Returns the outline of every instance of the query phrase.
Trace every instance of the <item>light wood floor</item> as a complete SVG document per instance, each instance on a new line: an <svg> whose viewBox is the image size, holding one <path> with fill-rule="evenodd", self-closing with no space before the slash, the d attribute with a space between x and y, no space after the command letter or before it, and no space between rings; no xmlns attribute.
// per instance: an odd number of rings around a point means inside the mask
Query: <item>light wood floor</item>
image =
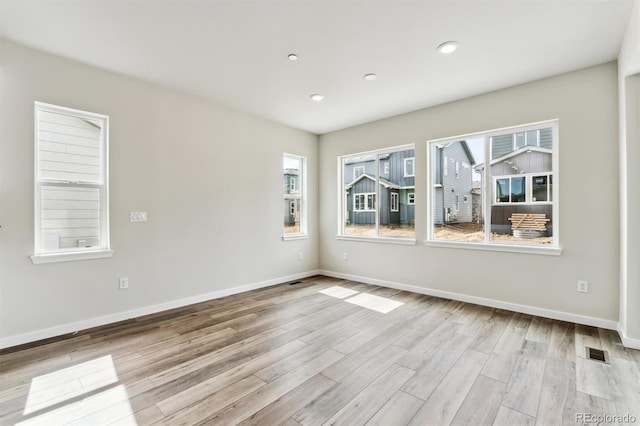
<svg viewBox="0 0 640 426"><path fill-rule="evenodd" d="M616 332L416 294L323 277L312 277L294 285L279 285L78 333L74 337L0 355L0 424L144 425L153 424L185 425L206 424L304 425L339 424L351 425L530 424L550 425L583 423L599 416L622 416L608 419L624 425L624 416L640 425L640 352L622 348ZM609 365L586 359L585 345L608 351ZM395 301L403 304L385 314L369 308L391 309ZM370 307L350 303L360 299ZM350 297L340 288L353 290Z"/></svg>

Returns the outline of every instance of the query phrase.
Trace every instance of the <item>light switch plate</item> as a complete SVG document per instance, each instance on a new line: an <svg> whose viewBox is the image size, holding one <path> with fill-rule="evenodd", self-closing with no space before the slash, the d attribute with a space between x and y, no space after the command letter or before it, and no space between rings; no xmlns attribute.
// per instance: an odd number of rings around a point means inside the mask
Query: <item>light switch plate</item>
<svg viewBox="0 0 640 426"><path fill-rule="evenodd" d="M132 212L134 211L130 212L130 222L146 222L147 220L147 212Z"/></svg>

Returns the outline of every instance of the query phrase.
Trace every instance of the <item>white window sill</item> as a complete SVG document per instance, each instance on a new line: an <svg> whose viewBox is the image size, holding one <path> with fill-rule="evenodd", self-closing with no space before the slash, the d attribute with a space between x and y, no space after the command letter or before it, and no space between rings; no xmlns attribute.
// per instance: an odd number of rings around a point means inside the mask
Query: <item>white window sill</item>
<svg viewBox="0 0 640 426"><path fill-rule="evenodd" d="M415 239L404 238L396 237L375 237L359 236L355 236L337 235L335 239L340 240L349 241L368 242L381 243L403 245L415 245L416 241Z"/></svg>
<svg viewBox="0 0 640 426"><path fill-rule="evenodd" d="M305 240L309 239L309 238L308 234L293 234L291 235L283 235L282 238L283 241L288 241Z"/></svg>
<svg viewBox="0 0 640 426"><path fill-rule="evenodd" d="M471 242L445 241L435 241L427 240L423 242L427 246L449 248L493 251L517 253L558 256L562 254L562 249L554 246L544 246L522 245L498 243L487 243L479 242L475 243Z"/></svg>
<svg viewBox="0 0 640 426"><path fill-rule="evenodd" d="M67 252L40 254L31 256L31 261L35 264L51 263L69 261L84 260L113 257L113 250L93 250L91 251Z"/></svg>

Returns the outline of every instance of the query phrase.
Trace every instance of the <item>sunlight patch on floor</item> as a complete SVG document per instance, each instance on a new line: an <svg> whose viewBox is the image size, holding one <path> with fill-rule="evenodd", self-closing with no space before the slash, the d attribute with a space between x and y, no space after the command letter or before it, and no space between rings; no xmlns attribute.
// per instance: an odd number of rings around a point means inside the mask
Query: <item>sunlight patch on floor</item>
<svg viewBox="0 0 640 426"><path fill-rule="evenodd" d="M348 297L358 293L357 291L352 290L339 286L335 286L319 291L319 292L323 294L341 299L344 299Z"/></svg>
<svg viewBox="0 0 640 426"><path fill-rule="evenodd" d="M20 426L64 424L93 425L106 425L120 420L131 419L127 424L136 425L135 419L125 385L116 385L119 380L111 355L102 357L73 366L55 371L32 379L23 415L29 417L15 425Z"/></svg>
<svg viewBox="0 0 640 426"><path fill-rule="evenodd" d="M49 373L32 379L30 388L23 414L29 414L43 409L72 398L117 382L118 378L111 356L107 355L103 357Z"/></svg>
<svg viewBox="0 0 640 426"><path fill-rule="evenodd" d="M366 293L361 293L344 301L385 314L392 311L405 303L387 298L373 295Z"/></svg>

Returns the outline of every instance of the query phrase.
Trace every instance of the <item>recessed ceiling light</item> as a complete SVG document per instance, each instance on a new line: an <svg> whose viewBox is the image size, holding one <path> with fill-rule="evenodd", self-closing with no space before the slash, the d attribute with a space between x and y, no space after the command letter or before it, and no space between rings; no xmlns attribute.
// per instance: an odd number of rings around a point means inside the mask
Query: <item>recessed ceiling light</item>
<svg viewBox="0 0 640 426"><path fill-rule="evenodd" d="M377 77L377 75L373 73L368 73L363 76L364 79L368 81L372 81L376 79Z"/></svg>
<svg viewBox="0 0 640 426"><path fill-rule="evenodd" d="M321 102L324 98L324 95L320 94L313 94L309 96L313 101L317 102Z"/></svg>
<svg viewBox="0 0 640 426"><path fill-rule="evenodd" d="M298 59L298 55L297 55L293 53L292 53L288 55L288 59L292 61L296 61Z"/></svg>
<svg viewBox="0 0 640 426"><path fill-rule="evenodd" d="M454 41L448 41L439 45L437 48L438 51L443 54L448 54L452 53L457 49L458 43Z"/></svg>

